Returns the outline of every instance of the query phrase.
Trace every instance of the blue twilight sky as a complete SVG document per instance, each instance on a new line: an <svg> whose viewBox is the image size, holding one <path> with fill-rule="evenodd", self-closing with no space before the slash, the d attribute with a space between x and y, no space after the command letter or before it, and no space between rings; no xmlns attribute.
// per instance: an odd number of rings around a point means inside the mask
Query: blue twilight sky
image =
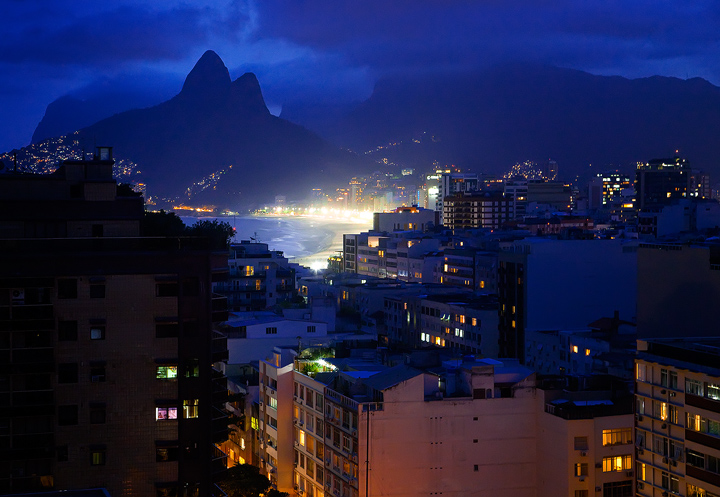
<svg viewBox="0 0 720 497"><path fill-rule="evenodd" d="M720 85L720 0L707 0L229 0L1 0L2 25L0 51L0 152L27 144L48 103L65 94L85 97L119 87L151 93L159 101L178 93L185 76L205 50L212 49L224 60L234 79L247 71L256 72L271 111L278 113L284 103L296 101L330 103L347 102L368 97L376 80L385 74L469 69L503 61L532 61L585 70L592 73L639 77L657 74L682 78L700 76Z"/></svg>

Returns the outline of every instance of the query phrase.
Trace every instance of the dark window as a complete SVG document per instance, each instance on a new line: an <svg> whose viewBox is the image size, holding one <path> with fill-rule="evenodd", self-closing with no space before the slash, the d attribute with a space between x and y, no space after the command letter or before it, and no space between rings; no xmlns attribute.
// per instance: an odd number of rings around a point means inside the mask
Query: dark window
<svg viewBox="0 0 720 497"><path fill-rule="evenodd" d="M178 323L156 323L156 338L167 338L178 337L179 331L179 327Z"/></svg>
<svg viewBox="0 0 720 497"><path fill-rule="evenodd" d="M76 184L74 185L70 185L70 197L73 198L81 198L83 195L83 185L81 184Z"/></svg>
<svg viewBox="0 0 720 497"><path fill-rule="evenodd" d="M178 490L177 486L168 486L162 485L164 486L156 486L156 497L178 497Z"/></svg>
<svg viewBox="0 0 720 497"><path fill-rule="evenodd" d="M156 283L156 297L178 297L178 286L179 286L177 282L163 282L159 283Z"/></svg>
<svg viewBox="0 0 720 497"><path fill-rule="evenodd" d="M92 236L95 237L103 237L104 231L104 226L101 224L93 224L92 227Z"/></svg>
<svg viewBox="0 0 720 497"><path fill-rule="evenodd" d="M633 493L632 480L627 480L625 481L606 483L603 486L603 497L632 497Z"/></svg>
<svg viewBox="0 0 720 497"><path fill-rule="evenodd" d="M67 445L63 445L56 448L57 461L60 462L66 462L69 460L68 451L68 447Z"/></svg>
<svg viewBox="0 0 720 497"><path fill-rule="evenodd" d="M91 284L90 287L90 298L105 298L105 284Z"/></svg>
<svg viewBox="0 0 720 497"><path fill-rule="evenodd" d="M64 405L62 406L58 406L58 425L62 426L77 425L78 423L78 405Z"/></svg>
<svg viewBox="0 0 720 497"><path fill-rule="evenodd" d="M58 321L58 341L77 341L78 329L78 325L77 321Z"/></svg>
<svg viewBox="0 0 720 497"><path fill-rule="evenodd" d="M106 368L105 363L98 363L90 362L90 378L91 382L105 382L106 378Z"/></svg>
<svg viewBox="0 0 720 497"><path fill-rule="evenodd" d="M179 453L179 447L177 442L156 441L156 462L162 462L177 461Z"/></svg>
<svg viewBox="0 0 720 497"><path fill-rule="evenodd" d="M106 403L90 403L89 410L90 408L89 414L90 424L106 424Z"/></svg>
<svg viewBox="0 0 720 497"><path fill-rule="evenodd" d="M105 334L106 330L105 326L97 325L92 325L90 329L90 336L91 340L104 340L105 338Z"/></svg>
<svg viewBox="0 0 720 497"><path fill-rule="evenodd" d="M64 363L62 364L58 364L58 383L78 383L78 363Z"/></svg>
<svg viewBox="0 0 720 497"><path fill-rule="evenodd" d="M58 289L58 299L73 299L77 298L77 279L66 279L57 279Z"/></svg>
<svg viewBox="0 0 720 497"><path fill-rule="evenodd" d="M191 320L183 320L183 335L187 337L193 337L198 335L198 322L195 318Z"/></svg>
<svg viewBox="0 0 720 497"><path fill-rule="evenodd" d="M185 362L185 377L199 377L199 359L190 359Z"/></svg>
<svg viewBox="0 0 720 497"><path fill-rule="evenodd" d="M316 326L307 326L307 333L312 333L316 332Z"/></svg>
<svg viewBox="0 0 720 497"><path fill-rule="evenodd" d="M198 296L200 292L200 287L199 278L195 277L192 277L183 279L183 296Z"/></svg>
<svg viewBox="0 0 720 497"><path fill-rule="evenodd" d="M474 471L477 472L479 471L479 465L475 464L477 465L474 465Z"/></svg>

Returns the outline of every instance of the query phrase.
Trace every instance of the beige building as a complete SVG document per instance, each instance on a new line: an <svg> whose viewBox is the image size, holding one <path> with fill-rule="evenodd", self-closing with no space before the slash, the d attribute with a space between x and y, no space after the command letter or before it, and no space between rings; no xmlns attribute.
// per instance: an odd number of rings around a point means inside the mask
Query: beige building
<svg viewBox="0 0 720 497"><path fill-rule="evenodd" d="M692 497L712 497L720 495L720 343L717 338L696 339L659 339L638 341L638 357L636 363L636 395L637 495L643 497L677 495Z"/></svg>
<svg viewBox="0 0 720 497"><path fill-rule="evenodd" d="M346 360L329 360L313 378L298 371L299 364L287 375L291 358L278 356L264 363L266 381L273 382L272 378L293 377L290 392L282 386L290 383L278 379L277 430L266 429L263 436L277 433L278 446L272 467L265 461L267 474L278 474L277 487L294 495L318 497L412 496L423 495L528 497L600 495L612 497L633 495L632 395L615 380L599 379L588 384L559 377L540 381L532 371L512 361L450 361L425 372L405 365L390 367L370 362L350 367ZM331 363L344 364L344 371L331 368ZM286 409L292 409L290 424L285 419ZM281 476L292 474L291 487ZM280 433L288 427L291 437Z"/></svg>

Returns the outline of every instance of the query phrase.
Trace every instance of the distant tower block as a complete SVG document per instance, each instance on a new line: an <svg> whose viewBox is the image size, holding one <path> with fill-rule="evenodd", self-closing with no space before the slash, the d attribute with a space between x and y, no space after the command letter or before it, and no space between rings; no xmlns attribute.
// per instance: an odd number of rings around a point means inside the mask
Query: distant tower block
<svg viewBox="0 0 720 497"><path fill-rule="evenodd" d="M553 180L557 179L558 173L558 165L556 161L549 159L548 160L545 165L543 173L544 178L548 180Z"/></svg>

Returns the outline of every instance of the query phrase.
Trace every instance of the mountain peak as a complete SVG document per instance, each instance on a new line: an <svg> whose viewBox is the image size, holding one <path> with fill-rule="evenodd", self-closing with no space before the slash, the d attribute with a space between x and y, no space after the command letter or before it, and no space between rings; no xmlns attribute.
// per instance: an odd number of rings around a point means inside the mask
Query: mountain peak
<svg viewBox="0 0 720 497"><path fill-rule="evenodd" d="M249 72L244 74L233 82L231 88L231 98L234 103L247 111L254 112L259 112L265 114L270 114L263 97L260 85L256 76L254 73Z"/></svg>
<svg viewBox="0 0 720 497"><path fill-rule="evenodd" d="M227 88L231 81L228 70L220 57L213 50L207 50L198 61L188 75L184 83L181 93L193 93L197 91L204 92Z"/></svg>

